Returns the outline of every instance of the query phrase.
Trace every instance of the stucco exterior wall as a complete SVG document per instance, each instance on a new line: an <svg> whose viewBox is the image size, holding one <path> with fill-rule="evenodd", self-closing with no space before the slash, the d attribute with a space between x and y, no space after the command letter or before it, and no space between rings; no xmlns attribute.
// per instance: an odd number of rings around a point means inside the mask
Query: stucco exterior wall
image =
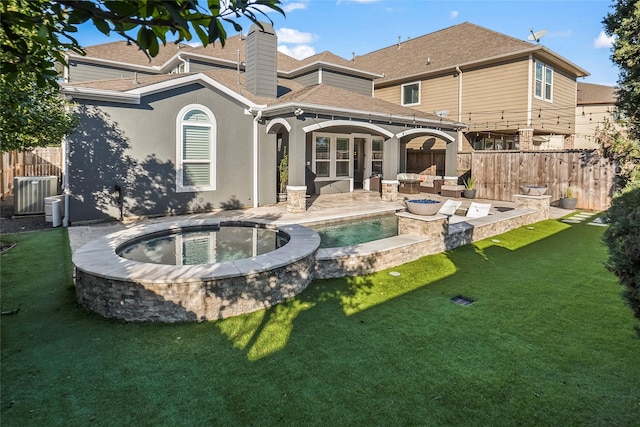
<svg viewBox="0 0 640 427"><path fill-rule="evenodd" d="M252 184L253 180L253 116L244 114L244 108L235 101L208 88L194 84L142 98L140 105L132 105L96 102L79 103L78 113L81 117L81 124L69 138L70 146L69 172L71 197L70 204L70 222L101 220L119 218L120 214L116 184L122 188L122 213L125 218L132 217L175 214L216 209L249 206L253 204ZM192 192L176 192L177 120L180 110L190 104L204 105L213 112L216 122L216 187L214 191Z"/></svg>

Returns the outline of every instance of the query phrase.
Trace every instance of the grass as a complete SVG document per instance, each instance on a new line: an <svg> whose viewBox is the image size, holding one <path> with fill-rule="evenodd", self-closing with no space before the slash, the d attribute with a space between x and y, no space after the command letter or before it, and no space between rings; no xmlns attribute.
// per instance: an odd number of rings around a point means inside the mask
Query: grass
<svg viewBox="0 0 640 427"><path fill-rule="evenodd" d="M471 245L396 267L398 278L386 271L363 277L313 282L303 294L271 309L216 322L174 325L123 323L85 312L75 304L66 230L60 229L1 237L18 242L16 247L1 256L2 312L21 308L17 314L2 317L1 413L3 426L72 425L383 425L637 425L640 414L640 340L633 329L639 326L620 296L621 288L603 266L606 254L599 240L604 228L549 220ZM458 294L475 300L468 308L451 303L450 299Z"/></svg>

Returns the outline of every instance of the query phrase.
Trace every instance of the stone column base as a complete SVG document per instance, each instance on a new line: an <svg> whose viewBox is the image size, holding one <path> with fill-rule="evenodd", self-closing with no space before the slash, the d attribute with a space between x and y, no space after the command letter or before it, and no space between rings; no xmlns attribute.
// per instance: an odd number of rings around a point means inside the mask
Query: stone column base
<svg viewBox="0 0 640 427"><path fill-rule="evenodd" d="M537 220L540 221L544 220L549 219L549 212L550 202L551 196L547 195L537 196L533 196L518 194L514 196L515 198L516 209L530 209L538 211L540 214Z"/></svg>
<svg viewBox="0 0 640 427"><path fill-rule="evenodd" d="M286 186L287 194L287 212L294 213L306 212L306 186Z"/></svg>
<svg viewBox="0 0 640 427"><path fill-rule="evenodd" d="M381 183L382 189L382 193L381 197L382 201L394 202L398 200L398 187L400 183L398 180L382 180Z"/></svg>

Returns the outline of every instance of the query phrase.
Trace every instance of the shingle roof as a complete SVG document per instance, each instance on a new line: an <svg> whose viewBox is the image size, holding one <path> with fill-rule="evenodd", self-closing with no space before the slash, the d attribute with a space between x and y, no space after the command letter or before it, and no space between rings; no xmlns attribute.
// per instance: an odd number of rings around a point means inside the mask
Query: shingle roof
<svg viewBox="0 0 640 427"><path fill-rule="evenodd" d="M433 114L423 112L368 96L359 94L333 86L320 84L307 87L289 93L279 98L276 104L296 103L311 104L325 107L329 107L397 116L414 117L418 119L424 119L437 121L441 121L440 117Z"/></svg>
<svg viewBox="0 0 640 427"><path fill-rule="evenodd" d="M616 94L616 89L611 86L593 84L578 82L577 85L577 105L602 104L615 104L617 99Z"/></svg>
<svg viewBox="0 0 640 427"><path fill-rule="evenodd" d="M157 56L150 59L134 44L130 44L126 41L118 41L98 45L90 46L85 48L86 55L84 57L74 54L70 55L77 58L95 58L143 66L153 66L160 67L180 52L189 46L182 44L169 43L165 46L160 46L159 52Z"/></svg>
<svg viewBox="0 0 640 427"><path fill-rule="evenodd" d="M83 57L70 52L70 56L76 60L104 60L140 66L163 67L170 61L175 59L177 54L181 53L186 57L190 56L195 59L210 60L216 59L233 63L237 62L239 50L241 61L245 61L246 37L238 35L226 38L224 49L219 41L205 46L192 46L185 44L179 44L169 43L165 46L160 46L158 55L150 60L137 46L129 44L125 41L118 41L84 48L87 54ZM368 73L373 73L371 69L358 66L354 63L327 51L314 55L303 60L299 60L278 51L277 56L278 71L289 72L317 62L322 62L358 70Z"/></svg>
<svg viewBox="0 0 640 427"><path fill-rule="evenodd" d="M437 121L447 124L452 121L444 121L436 115L422 112L368 96L359 94L343 89L326 85L316 85L305 87L291 80L285 79L278 79L278 87L279 97L275 99L255 96L245 88L245 73L239 74L232 70L213 70L201 74L205 75L254 103L271 107L289 104L301 104L317 106L319 110L328 111L332 109L347 110L386 116L401 116L409 118ZM63 84L63 90L67 90L71 95L74 88L125 93L134 90L173 80L178 80L187 76L193 76L200 73L187 73L185 74L175 74L148 76L138 76L136 80L129 78L112 79Z"/></svg>
<svg viewBox="0 0 640 427"><path fill-rule="evenodd" d="M450 27L387 47L355 58L354 65L367 67L385 74L384 78L376 80L376 84L408 76L414 76L424 74L434 70L452 68L458 65L466 64L506 55L540 48L538 45L523 41L468 22Z"/></svg>

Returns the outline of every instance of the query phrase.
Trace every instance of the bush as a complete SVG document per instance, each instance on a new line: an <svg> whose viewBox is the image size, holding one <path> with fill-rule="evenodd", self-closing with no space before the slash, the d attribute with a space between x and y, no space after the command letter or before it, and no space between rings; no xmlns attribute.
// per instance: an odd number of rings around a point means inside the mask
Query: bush
<svg viewBox="0 0 640 427"><path fill-rule="evenodd" d="M605 217L610 226L603 235L603 240L608 247L609 255L606 266L608 270L612 272L618 277L620 284L626 288L624 294L634 313L635 317L640 319L640 183L636 185L628 185L625 190L615 197Z"/></svg>

